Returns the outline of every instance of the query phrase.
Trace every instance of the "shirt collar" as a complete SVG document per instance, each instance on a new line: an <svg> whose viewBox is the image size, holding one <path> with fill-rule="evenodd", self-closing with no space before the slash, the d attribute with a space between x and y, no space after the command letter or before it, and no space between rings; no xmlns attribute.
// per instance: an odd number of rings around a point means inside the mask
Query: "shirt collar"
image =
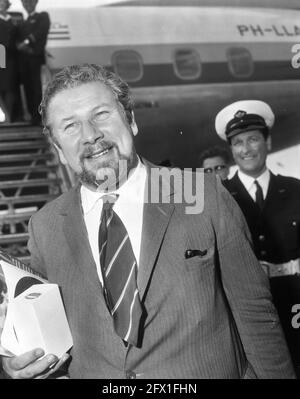
<svg viewBox="0 0 300 399"><path fill-rule="evenodd" d="M118 194L119 196L116 206L123 203L134 203L138 202L143 201L144 195L144 184L146 180L146 174L147 174L145 165L139 160L138 165L130 176L124 184L115 191L110 194ZM90 190L86 186L82 185L81 188L81 197L83 212L85 214L91 211L96 204L106 193L101 193Z"/></svg>
<svg viewBox="0 0 300 399"><path fill-rule="evenodd" d="M5 14L7 15L5 16L1 14L0 15L0 19L1 19L5 21L7 21L11 19L11 16L9 14Z"/></svg>
<svg viewBox="0 0 300 399"><path fill-rule="evenodd" d="M250 176L247 175L240 170L238 170L238 176L248 192L249 192L255 180L257 181L264 190L264 192L267 191L270 179L270 173L269 169L266 169L258 178L254 178Z"/></svg>

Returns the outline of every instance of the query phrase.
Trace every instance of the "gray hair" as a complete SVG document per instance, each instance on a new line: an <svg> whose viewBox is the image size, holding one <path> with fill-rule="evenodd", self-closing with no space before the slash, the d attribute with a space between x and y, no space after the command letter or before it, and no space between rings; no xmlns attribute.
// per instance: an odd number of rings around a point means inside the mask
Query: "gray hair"
<svg viewBox="0 0 300 399"><path fill-rule="evenodd" d="M39 108L39 111L41 115L45 134L51 134L51 130L49 126L48 115L48 109L51 99L59 92L69 88L74 88L86 83L95 82L100 82L106 85L112 92L119 103L120 103L124 110L128 123L131 124L133 120L132 117L133 101L128 84L119 77L119 76L100 65L85 63L87 64L67 66L57 73L54 76L47 86L44 92L42 101Z"/></svg>

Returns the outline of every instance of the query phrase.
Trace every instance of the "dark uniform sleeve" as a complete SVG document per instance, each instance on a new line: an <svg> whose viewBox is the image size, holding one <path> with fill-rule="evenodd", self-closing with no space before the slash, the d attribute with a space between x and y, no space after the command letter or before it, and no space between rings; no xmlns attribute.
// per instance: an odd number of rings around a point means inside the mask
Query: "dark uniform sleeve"
<svg viewBox="0 0 300 399"><path fill-rule="evenodd" d="M40 13L36 23L33 27L27 38L28 38L29 41L35 55L39 55L43 54L46 45L48 32L49 32L50 24L50 20L49 16L47 12L43 12L41 13Z"/></svg>
<svg viewBox="0 0 300 399"><path fill-rule="evenodd" d="M29 41L28 48L28 52L35 56L44 57L44 50L47 42L47 38L50 27L50 18L48 12L42 12L35 15L34 23L29 23L27 20L18 26L17 40L19 44L27 39Z"/></svg>

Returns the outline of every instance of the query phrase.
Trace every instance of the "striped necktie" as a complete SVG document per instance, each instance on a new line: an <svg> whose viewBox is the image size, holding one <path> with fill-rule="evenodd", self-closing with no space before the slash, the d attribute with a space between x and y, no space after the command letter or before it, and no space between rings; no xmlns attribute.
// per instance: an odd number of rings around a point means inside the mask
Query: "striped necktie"
<svg viewBox="0 0 300 399"><path fill-rule="evenodd" d="M260 185L256 179L254 182L256 186L256 191L255 195L256 199L256 202L260 209L261 210L262 210L264 202L262 187Z"/></svg>
<svg viewBox="0 0 300 399"><path fill-rule="evenodd" d="M116 332L124 341L136 346L138 342L138 334L142 311L137 284L137 264L126 228L117 214L113 211L113 207L116 197L106 196L103 199L103 207L99 232L100 261L103 279L103 290L107 306L113 318L114 328Z"/></svg>

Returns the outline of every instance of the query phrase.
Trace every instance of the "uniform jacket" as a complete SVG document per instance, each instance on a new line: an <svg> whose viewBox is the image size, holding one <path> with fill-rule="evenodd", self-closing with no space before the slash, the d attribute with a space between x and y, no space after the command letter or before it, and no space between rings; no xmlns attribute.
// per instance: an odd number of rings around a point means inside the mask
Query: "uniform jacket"
<svg viewBox="0 0 300 399"><path fill-rule="evenodd" d="M6 21L0 18L0 44L5 47L6 55L6 68L0 68L0 91L11 91L14 89L16 76L15 77L16 69L16 49L15 45L16 35L16 26L13 24L12 19Z"/></svg>
<svg viewBox="0 0 300 399"><path fill-rule="evenodd" d="M46 12L37 13L37 12L30 16L19 26L18 36L18 40L21 42L27 39L29 40L28 51L24 54L32 56L37 60L39 60L41 64L45 64L45 55L44 53L47 40L47 37L50 26L50 21L49 14Z"/></svg>
<svg viewBox="0 0 300 399"><path fill-rule="evenodd" d="M204 184L204 208L200 214L186 214L186 203L173 200L181 185L171 185L164 178L160 185L153 188L164 193L158 203L145 203L144 208L142 240L138 274L138 285L142 302L145 309L145 318L142 328L142 337L139 347L126 347L114 332L112 319L107 310L89 243L81 209L79 187L75 187L44 207L32 217L29 228L30 232L29 248L32 255L30 264L60 286L74 342L69 370L71 378L193 378L292 378L294 374L276 311L272 303L267 279L251 249L247 227L240 211L229 194L216 179L201 174ZM201 249L202 254L186 259L185 252L189 249ZM152 166L146 163L149 183Z"/></svg>
<svg viewBox="0 0 300 399"><path fill-rule="evenodd" d="M294 178L271 174L269 186L263 209L261 212L243 185L236 172L233 178L225 182L224 184L236 200L244 214L251 232L254 245L254 249L257 256L260 260L265 260L274 263L280 263L295 259L300 257L300 181Z"/></svg>

